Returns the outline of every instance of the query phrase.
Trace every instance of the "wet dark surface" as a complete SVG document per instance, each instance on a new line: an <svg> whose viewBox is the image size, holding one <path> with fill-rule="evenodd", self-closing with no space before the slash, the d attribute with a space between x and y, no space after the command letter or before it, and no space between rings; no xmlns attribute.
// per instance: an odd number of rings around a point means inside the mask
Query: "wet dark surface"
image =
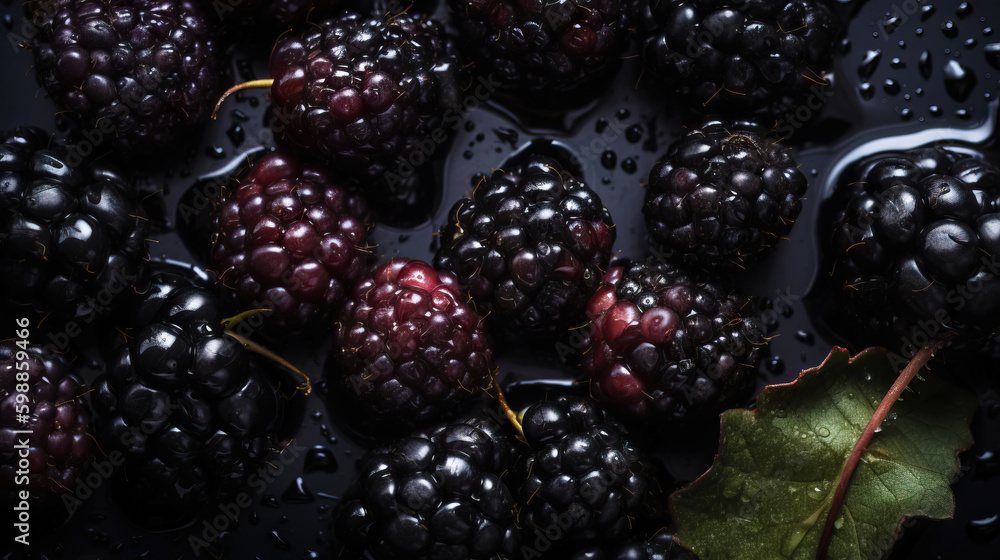
<svg viewBox="0 0 1000 560"><path fill-rule="evenodd" d="M772 340L770 357L761 365L760 385L792 381L801 369L818 365L840 337L824 325L818 304L825 290L820 241L828 226L820 220L820 203L832 193L838 176L851 162L876 151L908 148L932 142L959 142L994 155L1000 54L1000 5L990 0L977 2L871 0L865 4L843 3L845 14L856 8L836 62L834 85L817 93L815 107L774 124L791 145L811 185L803 211L788 240L762 265L735 278L741 289L760 297ZM332 510L353 476L356 462L373 440L364 421L322 387L328 332L289 341L270 340L268 345L310 375L318 389L308 398L297 436L262 484L249 490L249 506L236 505L234 522L226 516L228 504L207 504L202 517L183 528L158 533L143 529L112 500L112 484L102 479L67 523L47 531L40 511L32 523L32 554L53 558L193 558L192 538L218 541L199 557L262 558L304 558L337 556L327 543ZM585 181L600 194L618 225L617 251L624 257L655 260L663 256L648 244L641 214L644 175L682 130L680 117L652 92L635 86L640 70L637 59L626 59L596 101L562 114L534 113L470 95L463 119L434 174L440 187L427 216L407 215L407 228L380 222L374 234L381 260L397 255L430 260L435 246L435 234L452 203L523 144L539 137L553 138L576 155ZM265 125L266 91L253 89L226 102L217 121L211 122L179 152L136 165L144 189L164 193L152 256L204 267L206 208L219 180L275 139ZM892 559L1000 559L1000 399L995 364L980 363L968 377L982 404L974 423L975 447L962 455L963 477L954 485L957 507L954 521L907 521ZM500 359L500 381L516 404L559 390L586 390L573 384L572 340L549 348L506 348ZM31 55L9 45L0 46L0 66L6 79L0 91L0 129L32 123L63 134L72 132L31 76ZM645 443L679 484L692 480L709 467L718 442L716 424L673 432L642 434ZM264 77L270 40L262 40L255 50L238 49L231 52L232 81ZM19 3L4 5L6 31L21 32ZM101 365L94 362L87 379L94 379ZM57 503L49 520L62 517ZM218 537L205 521L222 527ZM0 554L11 549L6 539Z"/></svg>

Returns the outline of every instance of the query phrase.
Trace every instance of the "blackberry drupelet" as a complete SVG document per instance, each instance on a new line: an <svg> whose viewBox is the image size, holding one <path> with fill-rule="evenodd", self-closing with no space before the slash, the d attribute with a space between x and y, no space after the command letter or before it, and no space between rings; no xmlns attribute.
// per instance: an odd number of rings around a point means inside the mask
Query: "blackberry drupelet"
<svg viewBox="0 0 1000 560"><path fill-rule="evenodd" d="M839 21L823 0L714 0L710 2L697 2L689 0L640 0L639 5L649 28L642 49L643 67L658 79L652 80L656 88L673 92L691 108L712 111L760 111L778 118L799 107L812 94L826 100L821 88L830 87L825 75L832 67L834 42L839 32Z"/></svg>
<svg viewBox="0 0 1000 560"><path fill-rule="evenodd" d="M711 280L702 280L670 264L647 265L633 264L608 270L604 282L587 305L587 314L590 319L589 338L582 355L584 374L590 379L593 396L630 416L660 423L680 423L708 418L742 402L754 387L760 347L765 344L762 331L747 298Z"/></svg>
<svg viewBox="0 0 1000 560"><path fill-rule="evenodd" d="M339 373L350 390L374 413L403 420L408 424L422 422L480 394L492 381L492 353L481 318L467 303L468 298L451 272L434 270L428 263L403 258L393 260L379 267L359 284L343 309L337 329L336 356Z"/></svg>
<svg viewBox="0 0 1000 560"><path fill-rule="evenodd" d="M327 326L364 272L370 253L367 235L374 225L363 197L331 179L329 170L313 162L303 161L284 149L264 156L224 190L216 206L211 262L232 300L245 307L267 307L270 311L267 317L268 325L286 332L301 332L310 327Z"/></svg>
<svg viewBox="0 0 1000 560"><path fill-rule="evenodd" d="M301 37L285 36L275 44L269 63L273 109L272 129L286 142L359 175L365 187L398 190L415 171L432 158L460 121L454 110L449 111L450 121L443 120L447 109L460 106L459 61L454 47L437 22L408 14L398 14L381 18L348 13L310 25Z"/></svg>
<svg viewBox="0 0 1000 560"><path fill-rule="evenodd" d="M835 215L830 260L836 300L847 308L855 323L852 327L896 350L911 343L920 347L918 330L928 339L941 329L959 330L966 342L994 337L998 331L996 318L1000 310L1000 277L995 260L1000 253L1000 171L995 165L967 153L939 147L879 154L862 162L841 184L846 184Z"/></svg>
<svg viewBox="0 0 1000 560"><path fill-rule="evenodd" d="M801 209L801 199L807 187L807 180L786 148L769 138L765 129L755 122L708 119L675 142L651 170L643 211L648 230L655 241L662 244L687 266L710 270L733 270L745 268L759 261L771 252L777 242L788 234Z"/></svg>
<svg viewBox="0 0 1000 560"><path fill-rule="evenodd" d="M521 459L516 472L518 479L524 481L518 492L520 505L519 524L525 530L533 533L537 540L548 540L554 544L553 550L563 550L562 546L620 542L658 523L663 513L663 493L655 476L653 464L629 440L626 430L602 410L596 402L589 398L563 395L554 400L536 403L526 408L521 421L525 438L532 450Z"/></svg>
<svg viewBox="0 0 1000 560"><path fill-rule="evenodd" d="M125 455L124 478L130 501L143 504L146 512L167 517L187 514L218 494L241 487L275 446L284 406L280 395L250 357L243 345L223 331L221 303L210 289L173 273L156 273L149 290L137 297L132 312L106 353L107 371L95 383L94 405L102 421L101 434L104 451L118 450Z"/></svg>
<svg viewBox="0 0 1000 560"><path fill-rule="evenodd" d="M41 318L52 314L56 320L107 316L120 302L122 294L131 293L134 285L143 283L147 274L147 239L149 227L131 179L112 166L74 161L63 147L51 143L48 135L35 127L18 127L2 136L0 146L0 301L6 307Z"/></svg>
<svg viewBox="0 0 1000 560"><path fill-rule="evenodd" d="M493 419L482 414L416 432L391 444L374 449L362 463L359 474L345 495L335 515L334 531L343 546L344 558L371 558L377 560L426 560L444 558L479 560L512 560L520 557L520 531L516 523L514 497L501 477L514 463L517 443Z"/></svg>
<svg viewBox="0 0 1000 560"><path fill-rule="evenodd" d="M592 84L603 76L614 66L626 43L628 25L625 3L621 0L570 0L548 3L515 2L510 0L448 0L465 44L478 61L480 71L497 80L503 89L518 93L555 91L566 92Z"/></svg>
<svg viewBox="0 0 1000 560"><path fill-rule="evenodd" d="M148 151L174 147L177 138L206 121L218 92L216 45L207 19L196 0L32 0L26 4L27 15L40 27L31 47L39 81L53 99L80 119L82 126L91 130L87 141L93 143L113 139L118 149Z"/></svg>
<svg viewBox="0 0 1000 560"><path fill-rule="evenodd" d="M29 345L25 351L14 342L0 342L0 484L6 487L65 494L75 491L81 469L91 454L91 440L87 410L81 396L84 392L84 382L72 371L70 362L63 356L34 345ZM16 472L20 452L13 447L24 438L29 442L27 483L22 482ZM24 392L28 397L27 403L18 403L16 386L25 382L30 390ZM17 406L26 406L27 423L21 424ZM31 430L30 435L14 434L14 430ZM27 380L17 379L19 374L27 375Z"/></svg>
<svg viewBox="0 0 1000 560"><path fill-rule="evenodd" d="M646 541L630 541L609 549L608 547L587 547L576 552L569 560L697 560L696 556L676 543L672 534L660 532Z"/></svg>
<svg viewBox="0 0 1000 560"><path fill-rule="evenodd" d="M585 322L583 310L589 297L599 285L610 258L616 232L611 217L596 193L572 175L555 158L528 153L523 160L496 170L476 187L472 197L459 200L450 211L447 225L440 235L441 246L435 257L436 268L454 271L468 289L478 309L498 326L514 336L527 337L538 335L554 337Z"/></svg>

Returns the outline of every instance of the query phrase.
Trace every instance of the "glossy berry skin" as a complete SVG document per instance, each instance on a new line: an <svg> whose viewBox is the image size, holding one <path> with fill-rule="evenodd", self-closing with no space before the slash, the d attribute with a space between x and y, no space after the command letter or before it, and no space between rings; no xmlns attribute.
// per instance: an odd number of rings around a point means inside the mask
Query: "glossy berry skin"
<svg viewBox="0 0 1000 560"><path fill-rule="evenodd" d="M515 521L515 498L500 476L514 463L516 442L505 434L495 420L482 416L474 416L416 432L391 444L374 449L361 464L358 477L348 490L335 515L334 530L342 545L344 558L370 558L376 560L428 560L441 558L479 560L512 560L520 557L520 531Z"/></svg>
<svg viewBox="0 0 1000 560"><path fill-rule="evenodd" d="M337 329L336 356L339 373L344 382L373 413L403 419L408 423L421 422L479 394L491 383L493 357L481 317L468 305L468 299L454 275L446 271L437 271L424 261L405 259L392 260L378 267L356 287L352 297L344 306Z"/></svg>
<svg viewBox="0 0 1000 560"><path fill-rule="evenodd" d="M686 0L640 0L648 29L642 49L643 68L656 78L647 82L673 93L691 109L728 113L758 111L780 117L802 105L809 95L818 93L821 101L827 99L821 89L830 86L824 75L832 68L834 42L839 32L839 21L823 0L716 0L705 2Z"/></svg>
<svg viewBox="0 0 1000 560"><path fill-rule="evenodd" d="M116 332L106 356L107 372L95 381L94 405L102 421L101 438L104 451L118 450L125 455L125 480L129 495L144 506L189 512L217 494L244 486L274 446L283 407L282 399L239 341L223 333L221 303L211 290L174 273L156 273L148 291L136 297L130 316L119 326L126 337Z"/></svg>
<svg viewBox="0 0 1000 560"><path fill-rule="evenodd" d="M846 183L834 217L830 264L837 300L848 310L867 336L878 338L895 349L912 341L918 348L922 343L911 338L918 329L924 332L946 328L958 331L966 342L997 334L996 316L1000 311L1000 276L992 256L1000 254L1000 169L978 157L943 148L929 148L903 152L881 153L866 160L841 182ZM918 327L923 322L931 327Z"/></svg>
<svg viewBox="0 0 1000 560"><path fill-rule="evenodd" d="M441 245L434 262L437 268L454 272L468 289L480 313L487 314L494 324L514 336L527 337L538 335L553 337L584 322L583 309L587 300L601 282L602 272L608 265L615 236L614 223L598 195L580 180L575 178L555 159L540 155L495 171L476 187L471 198L463 198L454 204L440 236Z"/></svg>
<svg viewBox="0 0 1000 560"><path fill-rule="evenodd" d="M643 210L647 227L654 240L686 266L708 270L734 271L744 269L760 261L772 251L779 240L787 236L802 207L801 200L807 188L807 180L786 148L767 136L767 131L756 122L710 119L693 128L671 145L668 151L651 169Z"/></svg>
<svg viewBox="0 0 1000 560"><path fill-rule="evenodd" d="M284 141L330 163L358 174L366 188L384 184L395 188L419 166L427 162L447 135L442 119L444 108L456 106L461 93L455 75L459 66L454 49L438 23L405 14L389 15L385 19L347 13L337 18L324 20L309 26L301 36L288 35L278 40L272 52L269 67L273 83L271 90L274 113L272 126Z"/></svg>
<svg viewBox="0 0 1000 560"><path fill-rule="evenodd" d="M554 542L556 548L570 544L576 545L620 542L639 532L640 528L655 525L664 511L662 504L664 497L654 474L654 467L639 449L631 443L624 428L605 413L593 399L574 396L561 396L552 401L544 401L529 406L523 414L522 427L531 451L522 458L516 471L518 479L524 481L518 492L520 502L519 521L522 528L540 538L546 538Z"/></svg>
<svg viewBox="0 0 1000 560"><path fill-rule="evenodd" d="M517 2L509 0L449 0L449 5L467 47L477 60L479 70L499 82L501 88L517 93L573 90L593 83L613 67L626 42L628 24L624 2L617 0L567 0L556 2Z"/></svg>
<svg viewBox="0 0 1000 560"><path fill-rule="evenodd" d="M104 317L113 310L134 285L143 283L147 274L146 264L149 226L130 177L109 165L91 165L69 157L65 149L51 143L48 135L35 127L18 127L2 136L0 145L0 302L39 319L49 314L63 319Z"/></svg>
<svg viewBox="0 0 1000 560"><path fill-rule="evenodd" d="M698 560L695 555L679 545L671 534L661 531L646 541L628 541L614 547L594 546L581 549L570 556L568 560Z"/></svg>
<svg viewBox="0 0 1000 560"><path fill-rule="evenodd" d="M117 149L146 152L174 147L177 138L206 121L218 94L216 44L204 12L196 0L111 0L96 2L89 0L34 0L25 4L28 17L41 24L31 46L39 82L56 102L78 117L82 125L100 140L87 139L93 143L112 139Z"/></svg>
<svg viewBox="0 0 1000 560"><path fill-rule="evenodd" d="M211 262L232 300L243 308L267 308L267 324L285 332L301 332L310 327L327 326L365 270L371 252L367 236L374 225L364 199L344 185L334 181L325 166L305 160L286 150L278 150L263 157L224 189L216 207Z"/></svg>
<svg viewBox="0 0 1000 560"><path fill-rule="evenodd" d="M748 299L712 280L702 280L670 264L654 265L634 264L611 269L587 306L590 342L582 356L584 373L591 382L592 395L623 413L650 422L675 424L709 418L742 402L754 387L760 348L765 342L758 320L752 316Z"/></svg>
<svg viewBox="0 0 1000 560"><path fill-rule="evenodd" d="M69 361L62 356L33 345L24 350L13 342L0 342L0 483L4 488L24 489L61 494L74 492L84 464L91 458L91 440L87 410L81 396L85 391L83 381L72 371ZM20 450L14 446L24 439L28 441L28 471L26 484L20 480L21 475L17 473ZM17 385L23 383L28 385L27 402L19 403ZM19 421L18 406L26 406L29 420L25 425ZM30 430L31 434L15 434L15 430ZM16 378L19 373L27 376L27 381Z"/></svg>

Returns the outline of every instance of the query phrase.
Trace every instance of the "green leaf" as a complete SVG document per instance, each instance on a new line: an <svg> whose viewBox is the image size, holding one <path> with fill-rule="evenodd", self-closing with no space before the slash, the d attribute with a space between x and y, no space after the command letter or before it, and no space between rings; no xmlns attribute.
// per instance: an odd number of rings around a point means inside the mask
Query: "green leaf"
<svg viewBox="0 0 1000 560"><path fill-rule="evenodd" d="M868 349L852 358L844 348L835 348L820 367L804 371L794 383L766 387L757 400L757 410L736 409L723 412L719 452L711 469L689 486L674 493L670 502L678 539L702 560L813 559L840 475L852 449L878 405L899 374L884 349ZM923 371L892 409L861 458L836 521L828 557L840 559L875 559L887 557L905 517L951 518L955 499L949 486L961 469L956 455L974 443L969 426L978 401L974 395Z"/></svg>

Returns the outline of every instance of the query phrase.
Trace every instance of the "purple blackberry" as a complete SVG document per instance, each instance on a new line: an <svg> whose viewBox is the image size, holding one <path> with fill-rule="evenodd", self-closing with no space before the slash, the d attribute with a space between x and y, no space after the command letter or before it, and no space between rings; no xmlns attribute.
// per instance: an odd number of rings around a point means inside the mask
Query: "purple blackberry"
<svg viewBox="0 0 1000 560"><path fill-rule="evenodd" d="M144 281L146 274L148 223L131 179L111 166L73 162L62 147L53 144L43 131L32 127L20 127L3 135L0 146L0 249L0 303L38 318L50 314L63 319L104 316L120 302L122 293L131 293L133 286Z"/></svg>
<svg viewBox="0 0 1000 560"><path fill-rule="evenodd" d="M246 87L270 87L273 106L272 127L283 141L359 176L364 187L377 191L386 188L394 192L405 187L417 169L431 159L461 119L444 122L445 109L460 106L460 91L456 75L460 67L454 48L437 22L403 13L379 18L347 13L310 25L301 36L283 36L273 47L269 65L270 80L251 81L232 88L227 94Z"/></svg>
<svg viewBox="0 0 1000 560"><path fill-rule="evenodd" d="M681 422L708 418L742 402L754 388L759 350L765 343L758 321L752 315L749 299L712 281L700 280L669 263L652 266L634 264L611 269L587 306L590 341L582 355L584 372L591 382L593 396L630 416L656 422Z"/></svg>
<svg viewBox="0 0 1000 560"><path fill-rule="evenodd" d="M224 189L216 208L211 263L229 295L243 307L267 307L269 325L287 332L302 332L308 327L325 326L339 309L364 271L370 252L367 235L373 226L366 204L361 196L336 183L323 166L299 159L290 152L281 150L266 155L238 177L230 187Z"/></svg>
<svg viewBox="0 0 1000 560"><path fill-rule="evenodd" d="M498 81L501 88L515 92L569 91L592 84L603 76L614 66L625 45L628 25L624 1L618 0L569 0L561 2L543 3L516 2L511 0L448 0L468 50L477 58L480 71Z"/></svg>
<svg viewBox="0 0 1000 560"><path fill-rule="evenodd" d="M820 99L827 99L821 89L829 86L827 74L832 67L833 47L840 28L836 16L822 0L715 0L704 2L686 0L640 0L640 7L650 28L642 48L643 67L653 76L657 88L665 88L680 97L689 107L711 111L760 111L779 117L800 106L812 90L819 90Z"/></svg>
<svg viewBox="0 0 1000 560"><path fill-rule="evenodd" d="M663 245L687 266L710 270L741 270L759 261L772 251L776 243L788 234L801 209L801 199L807 187L807 180L785 147L768 138L764 128L754 122L711 119L692 129L671 145L666 155L656 163L650 173L643 211L647 227L654 240Z"/></svg>
<svg viewBox="0 0 1000 560"><path fill-rule="evenodd" d="M471 198L463 198L454 204L440 238L441 245L434 260L436 268L453 271L469 290L478 310L503 329L520 336L557 335L584 322L583 308L592 293L600 284L603 272L608 265L616 231L610 215L597 194L552 157L527 153L522 161L496 170L476 187Z"/></svg>
<svg viewBox="0 0 1000 560"><path fill-rule="evenodd" d="M851 330L879 340L896 350L913 344L918 348L929 338L945 328L959 331L967 341L994 338L998 332L996 318L1000 310L1000 275L995 255L1000 255L1000 171L996 166L970 154L939 147L879 154L864 161L842 179L843 190L837 204L831 250L831 268L837 302L848 310L854 321Z"/></svg>
<svg viewBox="0 0 1000 560"><path fill-rule="evenodd" d="M114 140L118 149L146 151L174 147L177 138L207 120L217 94L216 46L204 13L194 0L32 0L24 5L29 18L38 25L38 33L30 47L39 81L53 99L80 119L82 126L93 129L90 135Z"/></svg>
<svg viewBox="0 0 1000 560"><path fill-rule="evenodd" d="M33 345L25 347L10 341L0 343L0 482L6 487L17 487L62 494L74 492L84 462L90 458L91 444L86 408L80 396L84 393L83 382L71 369L69 361L62 356ZM28 447L28 473L19 472L20 449L14 447L26 439ZM17 385L27 384L27 402L19 403ZM17 418L23 413L30 419L24 425ZM31 430L31 435L15 434L15 430Z"/></svg>
<svg viewBox="0 0 1000 560"><path fill-rule="evenodd" d="M377 560L425 560L447 558L477 560L512 560L520 557L520 531L516 523L514 498L501 476L514 463L516 442L504 434L498 423L487 417L472 417L417 432L390 445L375 448L363 461L359 475L344 497L335 516L334 531L342 545L344 558L371 558Z"/></svg>
<svg viewBox="0 0 1000 560"><path fill-rule="evenodd" d="M403 419L408 423L421 422L477 395L492 382L492 353L480 316L467 304L467 297L453 274L434 270L428 263L408 259L395 259L379 267L356 287L353 296L344 307L337 330L336 356L338 372L349 387L372 412Z"/></svg>
<svg viewBox="0 0 1000 560"><path fill-rule="evenodd" d="M625 429L604 412L592 399L573 396L561 396L553 401L543 401L530 406L524 412L521 423L525 438L531 449L518 464L516 475L523 483L518 492L520 506L519 525L539 540L553 542L553 550L565 551L565 546L620 542L648 527L658 526L664 513L663 494L655 475L652 463L629 440Z"/></svg>
<svg viewBox="0 0 1000 560"><path fill-rule="evenodd" d="M156 273L149 290L138 296L128 320L120 327L124 337L117 333L107 353L107 372L95 381L94 405L102 421L101 431L103 450L119 449L126 457L123 474L131 504L137 502L163 516L185 515L218 493L241 487L276 445L284 401L241 343L223 331L221 305L212 291L184 277L169 273Z"/></svg>

